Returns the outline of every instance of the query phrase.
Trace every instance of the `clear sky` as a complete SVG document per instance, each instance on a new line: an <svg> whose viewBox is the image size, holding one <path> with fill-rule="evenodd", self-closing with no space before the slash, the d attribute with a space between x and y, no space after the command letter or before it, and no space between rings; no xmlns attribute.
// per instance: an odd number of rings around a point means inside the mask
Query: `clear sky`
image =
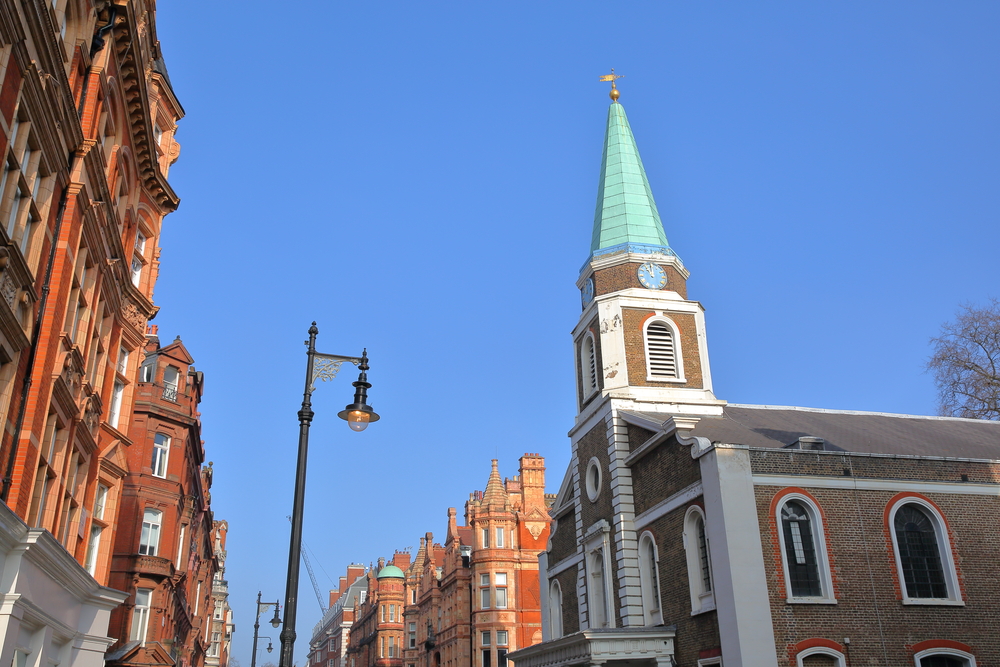
<svg viewBox="0 0 1000 667"><path fill-rule="evenodd" d="M791 3L459 3L159 2L158 31L174 88L187 113L177 136L183 150L169 177L183 203L164 225L156 320L164 344L180 334L207 379L202 415L208 456L216 465L213 508L230 523L228 578L237 624L232 653L249 667L255 594L283 598L296 443L308 324L318 321L320 352L371 355L371 401L383 420L358 435L335 416L352 398L353 367L316 390L304 537L324 594L351 561L369 562L415 544L427 530L443 538L447 510L485 486L493 457L506 477L515 474L518 456L535 451L547 457L549 490L555 492L566 467L575 408L570 332L581 312L575 281L589 248L608 97L597 77L617 68L622 96L669 239L691 272L688 296L705 304L715 393L730 402L935 414L935 391L925 367L930 339L961 304L997 295L1000 197L1000 4L919 2ZM320 610L303 569L296 655L301 665Z"/></svg>

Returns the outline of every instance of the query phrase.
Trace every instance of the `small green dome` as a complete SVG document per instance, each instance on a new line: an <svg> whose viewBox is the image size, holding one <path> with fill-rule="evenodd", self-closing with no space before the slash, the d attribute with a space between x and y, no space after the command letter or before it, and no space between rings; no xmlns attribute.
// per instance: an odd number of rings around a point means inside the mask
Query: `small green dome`
<svg viewBox="0 0 1000 667"><path fill-rule="evenodd" d="M386 578L397 578L402 579L406 577L400 568L392 565L388 565L379 570L377 577L380 580Z"/></svg>

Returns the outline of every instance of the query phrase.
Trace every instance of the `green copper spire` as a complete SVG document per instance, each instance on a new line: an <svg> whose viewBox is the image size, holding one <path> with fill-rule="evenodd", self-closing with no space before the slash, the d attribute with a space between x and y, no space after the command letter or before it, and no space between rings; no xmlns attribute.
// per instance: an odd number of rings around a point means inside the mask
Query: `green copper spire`
<svg viewBox="0 0 1000 667"><path fill-rule="evenodd" d="M623 106L616 101L610 105L603 154L591 249L593 255L617 246L654 246L644 251L671 252L643 166Z"/></svg>

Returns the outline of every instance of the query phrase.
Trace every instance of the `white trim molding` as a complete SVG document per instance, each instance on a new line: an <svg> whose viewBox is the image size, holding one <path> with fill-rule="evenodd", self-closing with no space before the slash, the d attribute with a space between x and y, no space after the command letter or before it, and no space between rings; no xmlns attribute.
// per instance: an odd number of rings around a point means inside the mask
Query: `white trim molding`
<svg viewBox="0 0 1000 667"><path fill-rule="evenodd" d="M775 505L775 512L773 518L776 522L779 539L779 547L785 585L787 603L836 604L828 553L826 547L825 530L822 513L816 503L810 497L798 492L789 492L780 495L779 501ZM787 548L782 515L783 508L792 500L805 508L811 528L811 535L821 593L817 596L796 596L793 592L789 569Z"/></svg>
<svg viewBox="0 0 1000 667"><path fill-rule="evenodd" d="M954 557L948 533L947 524L937 508L933 504L918 496L909 495L900 498L889 508L887 526L890 534L900 587L904 605L951 605L964 606L959 585ZM915 505L927 515L933 525L937 548L941 559L943 577L947 590L947 596L943 598L927 597L911 597L906 585L895 527L895 518L898 511L906 505Z"/></svg>
<svg viewBox="0 0 1000 667"><path fill-rule="evenodd" d="M715 609L714 582L712 575L711 555L708 537L708 529L704 511L701 507L694 505L688 508L684 518L683 541L686 557L692 616ZM708 570L708 584L706 588L702 562L704 557ZM702 531L697 530L700 522Z"/></svg>
<svg viewBox="0 0 1000 667"><path fill-rule="evenodd" d="M937 656L944 656L962 658L968 662L967 667L977 667L977 663L974 655L962 650L951 648L931 648L919 652L914 655L914 661L915 667L921 667L921 661L923 658Z"/></svg>
<svg viewBox="0 0 1000 667"><path fill-rule="evenodd" d="M805 649L796 654L796 667L804 667L804 659L811 656L818 655L831 657L836 660L836 667L846 667L846 662L845 655L839 651L826 647L818 646Z"/></svg>

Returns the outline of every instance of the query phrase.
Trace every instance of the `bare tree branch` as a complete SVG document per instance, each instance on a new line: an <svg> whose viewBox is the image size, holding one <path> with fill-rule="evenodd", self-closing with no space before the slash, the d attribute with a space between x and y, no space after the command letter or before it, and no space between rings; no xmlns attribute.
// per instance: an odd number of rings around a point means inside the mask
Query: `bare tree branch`
<svg viewBox="0 0 1000 667"><path fill-rule="evenodd" d="M1000 420L1000 299L993 298L987 306L979 307L969 304L963 304L954 321L943 324L940 336L931 339L933 353L927 364L927 369L933 372L939 395L939 413L943 415L981 419Z"/></svg>

